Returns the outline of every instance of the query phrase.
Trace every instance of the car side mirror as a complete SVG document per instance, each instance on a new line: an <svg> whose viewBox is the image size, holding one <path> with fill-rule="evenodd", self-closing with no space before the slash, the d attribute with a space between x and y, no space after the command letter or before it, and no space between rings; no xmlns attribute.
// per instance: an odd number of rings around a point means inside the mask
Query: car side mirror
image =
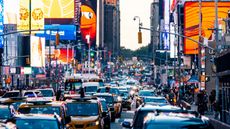
<svg viewBox="0 0 230 129"><path fill-rule="evenodd" d="M65 124L67 124L71 122L71 117L70 116L66 116L65 119Z"/></svg>
<svg viewBox="0 0 230 129"><path fill-rule="evenodd" d="M131 122L125 121L123 122L122 123L122 127L129 128L131 128Z"/></svg>
<svg viewBox="0 0 230 129"><path fill-rule="evenodd" d="M106 117L107 113L106 112L102 112L102 117Z"/></svg>

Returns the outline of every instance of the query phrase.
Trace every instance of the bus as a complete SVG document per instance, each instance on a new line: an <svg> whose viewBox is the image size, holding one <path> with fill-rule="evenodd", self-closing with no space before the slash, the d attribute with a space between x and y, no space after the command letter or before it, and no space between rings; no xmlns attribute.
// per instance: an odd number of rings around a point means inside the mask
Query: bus
<svg viewBox="0 0 230 129"><path fill-rule="evenodd" d="M76 92L77 91L82 87L82 83L83 83L82 79L78 78L66 78L65 80L64 91L72 91Z"/></svg>

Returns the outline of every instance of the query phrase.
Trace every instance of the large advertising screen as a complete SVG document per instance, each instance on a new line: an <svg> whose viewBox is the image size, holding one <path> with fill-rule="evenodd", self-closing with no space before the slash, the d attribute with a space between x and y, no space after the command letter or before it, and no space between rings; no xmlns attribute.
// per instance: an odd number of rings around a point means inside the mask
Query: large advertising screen
<svg viewBox="0 0 230 129"><path fill-rule="evenodd" d="M193 39L197 41L199 41L199 16L199 4L198 2L194 2L190 1L192 2L185 2L184 9L184 35ZM210 30L215 28L215 2L202 2L202 10L201 8L202 15L202 19L201 17L202 23L202 37L209 39L210 39L214 38L212 36L214 32L214 30ZM218 23L221 30L222 28L222 31L226 30L225 26L226 26L224 21L221 19L227 18L228 12L230 9L230 2L228 1L224 2L218 2L218 17L219 21ZM198 54L198 44L192 41L185 38L184 41L184 53L187 54Z"/></svg>
<svg viewBox="0 0 230 129"><path fill-rule="evenodd" d="M37 36L31 36L30 46L31 46L30 50L31 66L32 67L45 67L45 38L35 37Z"/></svg>
<svg viewBox="0 0 230 129"><path fill-rule="evenodd" d="M88 44L92 45L90 46L92 47L96 46L96 34L97 18L97 0L82 0L81 9L81 23L80 27L82 36L82 39L83 43Z"/></svg>
<svg viewBox="0 0 230 129"><path fill-rule="evenodd" d="M61 49L56 49L54 52L55 57L54 59L55 61L55 58L57 59L59 63L63 64L67 64L68 62L68 64L72 62L73 58L73 53L74 55L73 49L69 48L70 49L64 48L59 48Z"/></svg>
<svg viewBox="0 0 230 129"><path fill-rule="evenodd" d="M43 29L44 27L44 6L42 0L35 0L30 3L29 4L29 0L20 0L19 14L18 16L17 25L17 29L20 30L29 30L30 21L28 20L30 19L29 12L30 9L29 8L30 4L31 4L31 29L34 30L39 29Z"/></svg>

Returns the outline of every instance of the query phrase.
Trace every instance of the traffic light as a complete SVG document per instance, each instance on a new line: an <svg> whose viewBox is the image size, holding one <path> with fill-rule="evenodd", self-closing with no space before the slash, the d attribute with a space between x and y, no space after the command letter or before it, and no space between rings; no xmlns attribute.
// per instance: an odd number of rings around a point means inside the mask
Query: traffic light
<svg viewBox="0 0 230 129"><path fill-rule="evenodd" d="M140 30L138 33L138 43L141 44L142 44L142 32Z"/></svg>
<svg viewBox="0 0 230 129"><path fill-rule="evenodd" d="M56 34L56 46L60 45L59 44L59 42L60 36L58 32Z"/></svg>
<svg viewBox="0 0 230 129"><path fill-rule="evenodd" d="M30 65L30 57L27 57L26 60L26 65Z"/></svg>
<svg viewBox="0 0 230 129"><path fill-rule="evenodd" d="M94 57L94 52L92 50L90 53L91 58L92 57Z"/></svg>

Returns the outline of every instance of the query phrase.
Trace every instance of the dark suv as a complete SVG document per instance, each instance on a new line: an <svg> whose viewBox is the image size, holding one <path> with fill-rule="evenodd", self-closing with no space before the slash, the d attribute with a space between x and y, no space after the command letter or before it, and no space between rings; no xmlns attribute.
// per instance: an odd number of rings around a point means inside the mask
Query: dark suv
<svg viewBox="0 0 230 129"><path fill-rule="evenodd" d="M148 113L153 113L157 111L168 112L176 112L181 111L181 108L179 107L174 106L170 105L150 105L148 104L144 105L144 104L140 106L136 111L134 116L133 121L132 123L128 121L124 121L122 124L123 127L128 128L139 129L143 127L144 118L146 117Z"/></svg>

